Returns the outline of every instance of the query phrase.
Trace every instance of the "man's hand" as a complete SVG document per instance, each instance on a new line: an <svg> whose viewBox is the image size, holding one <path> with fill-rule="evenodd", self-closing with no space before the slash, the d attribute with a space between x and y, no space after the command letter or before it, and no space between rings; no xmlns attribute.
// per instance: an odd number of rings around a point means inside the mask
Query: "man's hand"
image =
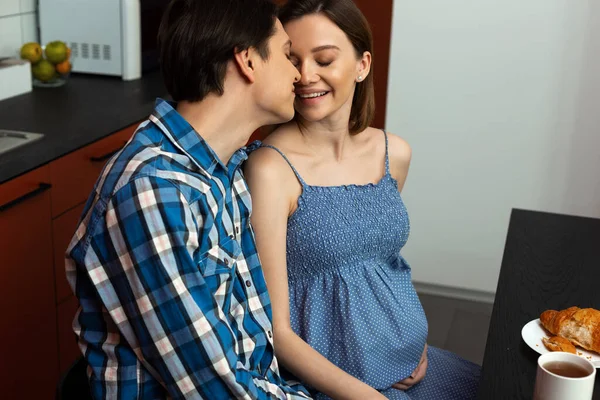
<svg viewBox="0 0 600 400"><path fill-rule="evenodd" d="M391 386L394 388L401 390L407 390L422 380L425 376L428 365L427 354L428 347L426 343L420 362L417 367L409 377Z"/></svg>

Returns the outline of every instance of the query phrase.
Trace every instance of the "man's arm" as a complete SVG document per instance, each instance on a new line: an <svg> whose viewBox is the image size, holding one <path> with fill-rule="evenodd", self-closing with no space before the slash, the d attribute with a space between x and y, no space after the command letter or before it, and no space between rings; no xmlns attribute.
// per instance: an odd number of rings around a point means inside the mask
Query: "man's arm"
<svg viewBox="0 0 600 400"><path fill-rule="evenodd" d="M106 246L105 255L111 255L108 259L86 264L90 277L94 283L104 305L143 365L160 381L173 399L194 398L283 399L305 396L288 387L270 383L257 373L246 370L239 359L237 339L203 275L198 232L202 232L202 222L195 218L191 208L181 191L170 182L161 178L143 177L129 183L118 191L107 206L104 234L94 236L92 245Z"/></svg>

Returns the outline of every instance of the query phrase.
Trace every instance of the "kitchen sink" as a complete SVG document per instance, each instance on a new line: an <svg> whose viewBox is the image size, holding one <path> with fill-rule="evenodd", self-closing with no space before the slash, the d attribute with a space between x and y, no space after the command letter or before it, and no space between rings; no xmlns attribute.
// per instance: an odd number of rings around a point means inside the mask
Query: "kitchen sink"
<svg viewBox="0 0 600 400"><path fill-rule="evenodd" d="M19 147L32 142L40 139L44 136L43 134L26 132L17 131L5 130L0 129L0 154L2 154Z"/></svg>

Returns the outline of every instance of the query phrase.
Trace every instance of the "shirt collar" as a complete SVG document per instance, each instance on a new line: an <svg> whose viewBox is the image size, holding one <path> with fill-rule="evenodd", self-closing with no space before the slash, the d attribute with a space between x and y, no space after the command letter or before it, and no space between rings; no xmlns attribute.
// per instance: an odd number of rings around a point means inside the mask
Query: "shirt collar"
<svg viewBox="0 0 600 400"><path fill-rule="evenodd" d="M231 175L248 157L248 152L246 147L237 150L232 156L227 166L222 162L218 156L210 146L201 136L179 113L176 109L177 103L157 98L154 110L151 115L150 119L180 151L189 156L193 162L210 176L214 174L215 170L218 166Z"/></svg>

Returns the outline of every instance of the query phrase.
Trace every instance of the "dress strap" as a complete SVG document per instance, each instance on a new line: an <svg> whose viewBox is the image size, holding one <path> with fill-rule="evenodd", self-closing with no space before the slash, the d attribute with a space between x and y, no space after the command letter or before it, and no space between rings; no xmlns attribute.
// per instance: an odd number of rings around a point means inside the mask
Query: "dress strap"
<svg viewBox="0 0 600 400"><path fill-rule="evenodd" d="M386 131L382 129L385 139L385 171L386 175L389 174L390 174L389 164L388 145L388 136Z"/></svg>
<svg viewBox="0 0 600 400"><path fill-rule="evenodd" d="M283 152L274 146L262 143L260 147L267 147L272 149L278 152L284 159L288 164L292 170L303 187L307 185L298 172Z"/></svg>

